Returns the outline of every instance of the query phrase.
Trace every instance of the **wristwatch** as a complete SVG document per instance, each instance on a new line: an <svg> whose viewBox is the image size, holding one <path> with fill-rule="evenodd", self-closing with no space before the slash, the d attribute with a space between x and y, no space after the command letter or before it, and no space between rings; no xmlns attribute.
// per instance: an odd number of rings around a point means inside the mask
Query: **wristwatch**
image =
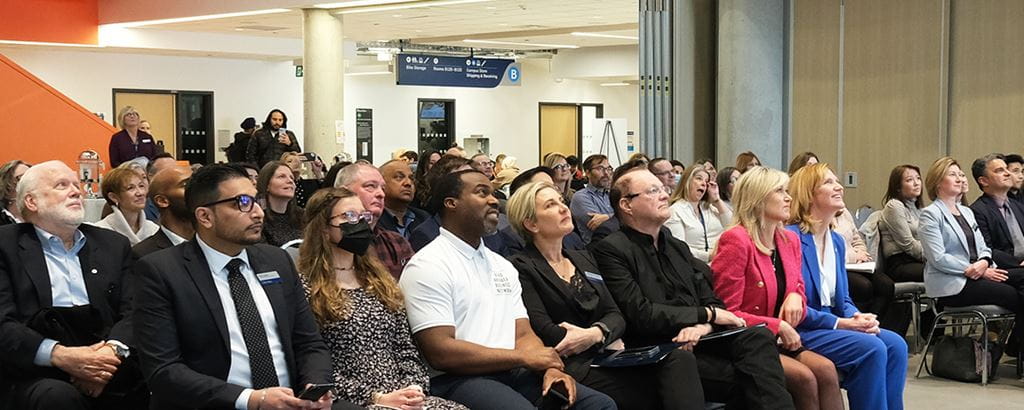
<svg viewBox="0 0 1024 410"><path fill-rule="evenodd" d="M106 341L106 344L114 349L115 355L119 358L123 360L130 356L130 348L126 345L118 341L114 340Z"/></svg>

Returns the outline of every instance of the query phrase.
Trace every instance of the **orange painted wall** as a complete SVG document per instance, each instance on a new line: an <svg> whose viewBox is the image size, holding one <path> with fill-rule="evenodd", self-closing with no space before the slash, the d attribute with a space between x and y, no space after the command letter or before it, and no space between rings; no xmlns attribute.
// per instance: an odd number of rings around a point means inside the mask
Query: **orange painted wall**
<svg viewBox="0 0 1024 410"><path fill-rule="evenodd" d="M107 163L109 140L116 129L19 66L0 53L0 108L0 112L10 126L0 133L0 163L15 159L21 159L33 164L52 159L62 160L73 169L77 169L75 162L81 152L87 149L96 150Z"/></svg>
<svg viewBox="0 0 1024 410"><path fill-rule="evenodd" d="M0 0L0 40L8 40L88 44L98 44L98 0Z"/></svg>

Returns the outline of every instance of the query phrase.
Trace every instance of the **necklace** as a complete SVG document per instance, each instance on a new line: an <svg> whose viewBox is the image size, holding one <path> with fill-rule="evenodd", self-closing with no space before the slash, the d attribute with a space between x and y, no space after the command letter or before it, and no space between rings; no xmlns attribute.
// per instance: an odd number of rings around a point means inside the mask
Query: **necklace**
<svg viewBox="0 0 1024 410"><path fill-rule="evenodd" d="M354 270L354 266L349 266L351 267L333 267L334 270L341 271L349 271Z"/></svg>

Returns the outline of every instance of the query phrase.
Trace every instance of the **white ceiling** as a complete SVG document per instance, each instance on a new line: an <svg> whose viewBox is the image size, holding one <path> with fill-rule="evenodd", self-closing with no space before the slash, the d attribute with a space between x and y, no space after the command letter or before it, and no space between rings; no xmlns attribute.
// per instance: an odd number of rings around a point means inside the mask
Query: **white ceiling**
<svg viewBox="0 0 1024 410"><path fill-rule="evenodd" d="M517 49L552 48L508 45L463 43L462 39L493 40L526 43L569 45L584 47L636 44L637 40L629 39L572 36L570 32L587 32L637 37L638 0L497 0L485 2L436 6L399 10L343 14L345 36L350 40L363 41L410 39L417 43ZM290 38L302 38L302 10L293 9L289 12L145 26L152 29Z"/></svg>

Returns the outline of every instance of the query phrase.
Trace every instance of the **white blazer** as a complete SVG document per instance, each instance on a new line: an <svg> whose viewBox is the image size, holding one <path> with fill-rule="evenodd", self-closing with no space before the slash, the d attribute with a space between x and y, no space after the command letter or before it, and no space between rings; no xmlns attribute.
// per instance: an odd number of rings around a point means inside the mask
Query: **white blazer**
<svg viewBox="0 0 1024 410"><path fill-rule="evenodd" d="M111 206L113 212L101 220L92 224L95 226L115 231L128 238L132 246L144 240L158 232L160 228L158 224L146 219L143 209L139 211L141 221L139 232L133 232L120 209L117 207Z"/></svg>
<svg viewBox="0 0 1024 410"><path fill-rule="evenodd" d="M705 223L702 224L690 202L681 199L670 207L671 214L665 225L677 239L684 241L689 247L694 256L703 261L708 263L710 254L714 249L725 228L731 224L732 216L731 208L726 207L727 211L723 213L719 213L718 209L705 202L700 202L699 207Z"/></svg>
<svg viewBox="0 0 1024 410"><path fill-rule="evenodd" d="M972 232L964 232L944 203L938 200L925 207L921 215L918 233L925 259L924 278L927 296L941 297L959 294L965 285L967 279L964 275L964 270L970 263L968 245L965 235L973 235L978 259L991 256L991 251L979 230L972 209L958 204L957 208L972 228Z"/></svg>

